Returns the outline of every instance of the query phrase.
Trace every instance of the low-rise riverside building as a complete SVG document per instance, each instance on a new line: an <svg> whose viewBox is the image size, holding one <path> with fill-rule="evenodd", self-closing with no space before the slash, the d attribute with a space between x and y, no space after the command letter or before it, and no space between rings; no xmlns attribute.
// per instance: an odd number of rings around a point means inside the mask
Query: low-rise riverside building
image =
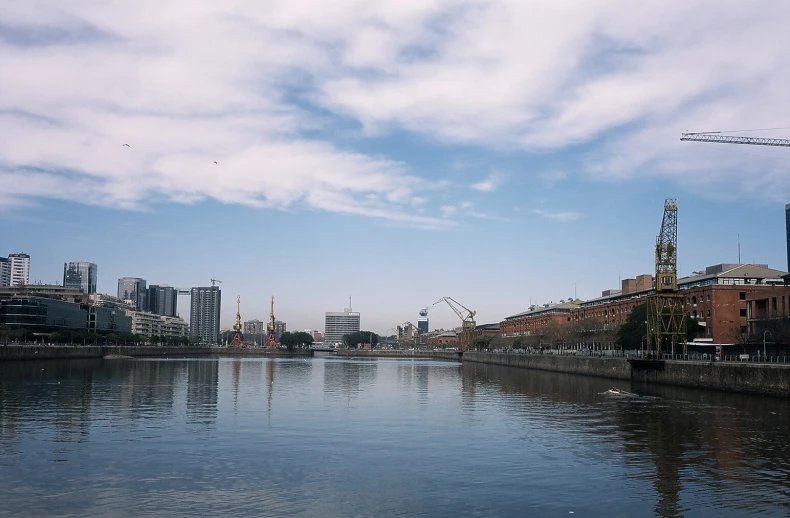
<svg viewBox="0 0 790 518"><path fill-rule="evenodd" d="M754 338L766 326L760 321L790 316L790 286L785 286L785 272L772 269L763 264L718 264L678 280L678 289L683 294L687 314L702 327L697 337L700 341L721 344L743 343ZM654 292L651 275L641 275L633 279L624 279L620 290L606 290L601 297L585 301L572 301L532 307L527 311L505 318L500 324L500 334L506 337L519 336L532 337L572 348L580 348L592 344L602 348L611 347L616 339L616 333L636 306L646 303L647 297Z"/></svg>
<svg viewBox="0 0 790 518"><path fill-rule="evenodd" d="M172 338L185 337L188 335L189 327L187 323L179 317L175 317L147 312L128 310L125 313L131 318L132 326L132 333L147 337L163 337Z"/></svg>
<svg viewBox="0 0 790 518"><path fill-rule="evenodd" d="M31 332L32 336L43 336L56 331L87 331L105 334L110 333L122 334L131 332L131 319L125 315L123 311L108 307L35 296L16 296L0 300L0 326L5 326L12 329L25 329Z"/></svg>

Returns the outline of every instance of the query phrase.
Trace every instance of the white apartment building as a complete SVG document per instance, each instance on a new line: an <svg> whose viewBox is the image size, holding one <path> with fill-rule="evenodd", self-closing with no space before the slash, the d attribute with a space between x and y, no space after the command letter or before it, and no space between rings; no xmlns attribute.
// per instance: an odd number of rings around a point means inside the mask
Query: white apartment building
<svg viewBox="0 0 790 518"><path fill-rule="evenodd" d="M344 309L344 312L325 312L325 324L324 343L328 345L342 344L344 335L360 331L360 312L354 312L350 309Z"/></svg>
<svg viewBox="0 0 790 518"><path fill-rule="evenodd" d="M30 268L30 257L28 254L20 253L9 254L8 259L10 280L8 285L13 286L17 286L23 284L29 284Z"/></svg>
<svg viewBox="0 0 790 518"><path fill-rule="evenodd" d="M127 310L126 313L132 320L132 333L148 337L156 336L175 337L183 337L188 335L189 326L184 320L179 317L174 317L152 313Z"/></svg>

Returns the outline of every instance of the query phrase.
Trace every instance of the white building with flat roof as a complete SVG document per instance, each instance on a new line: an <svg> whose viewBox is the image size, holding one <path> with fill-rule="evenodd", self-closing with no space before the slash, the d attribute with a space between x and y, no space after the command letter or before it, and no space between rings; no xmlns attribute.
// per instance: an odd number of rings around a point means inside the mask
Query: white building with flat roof
<svg viewBox="0 0 790 518"><path fill-rule="evenodd" d="M324 343L328 345L342 344L344 335L360 331L360 312L354 312L350 309L344 309L344 312L325 312L325 324Z"/></svg>
<svg viewBox="0 0 790 518"><path fill-rule="evenodd" d="M17 253L15 254L9 254L8 258L10 278L10 286L29 285L30 265L30 255L23 253Z"/></svg>

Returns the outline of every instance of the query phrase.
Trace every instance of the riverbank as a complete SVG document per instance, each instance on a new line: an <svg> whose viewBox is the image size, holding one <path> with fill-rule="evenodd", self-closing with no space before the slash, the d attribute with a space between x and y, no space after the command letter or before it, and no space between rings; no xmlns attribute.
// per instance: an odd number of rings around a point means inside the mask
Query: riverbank
<svg viewBox="0 0 790 518"><path fill-rule="evenodd" d="M786 397L790 397L790 365L783 364L664 360L656 361L611 357L577 356L479 352L468 351L463 354L463 361L508 366L528 369L602 377L639 383L671 385L724 391Z"/></svg>
<svg viewBox="0 0 790 518"><path fill-rule="evenodd" d="M271 357L312 356L312 351L305 349L298 349L290 351L280 349L207 347L170 347L148 346L45 346L23 345L0 346L0 361L46 360L55 359L70 359L138 357L192 357L209 356L232 357Z"/></svg>
<svg viewBox="0 0 790 518"><path fill-rule="evenodd" d="M340 357L354 357L358 358L365 357L406 358L417 358L440 359L457 361L461 361L461 356L458 352L452 351L407 350L349 350L339 349L328 355Z"/></svg>

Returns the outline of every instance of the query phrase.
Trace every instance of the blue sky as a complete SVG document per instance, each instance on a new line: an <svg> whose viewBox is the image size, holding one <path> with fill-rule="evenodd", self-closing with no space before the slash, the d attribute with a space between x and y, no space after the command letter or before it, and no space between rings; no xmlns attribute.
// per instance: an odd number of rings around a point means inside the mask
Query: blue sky
<svg viewBox="0 0 790 518"><path fill-rule="evenodd" d="M162 0L155 2L14 3L0 24L0 62L7 71L0 87L0 253L26 252L32 255L31 280L60 281L63 261L86 260L99 264L99 291L114 293L118 276L132 276L186 288L222 279L224 326L233 323L235 295L242 295L242 318L265 318L268 296L275 295L277 315L293 329L323 328L323 312L343 310L350 294L366 328L382 332L406 320L416 322L418 310L447 295L478 311L478 322L498 321L535 303L595 297L624 278L653 271L653 248L666 196L679 199L679 254L681 275L720 262L736 262L738 233L743 257L786 270L783 209L790 196L786 149L679 142L680 132L790 127L790 107L786 101L789 4L774 2L690 2L634 7L632 2L361 2L194 2ZM431 328L457 325L456 316L445 306L433 308ZM790 138L789 129L736 133Z"/></svg>

